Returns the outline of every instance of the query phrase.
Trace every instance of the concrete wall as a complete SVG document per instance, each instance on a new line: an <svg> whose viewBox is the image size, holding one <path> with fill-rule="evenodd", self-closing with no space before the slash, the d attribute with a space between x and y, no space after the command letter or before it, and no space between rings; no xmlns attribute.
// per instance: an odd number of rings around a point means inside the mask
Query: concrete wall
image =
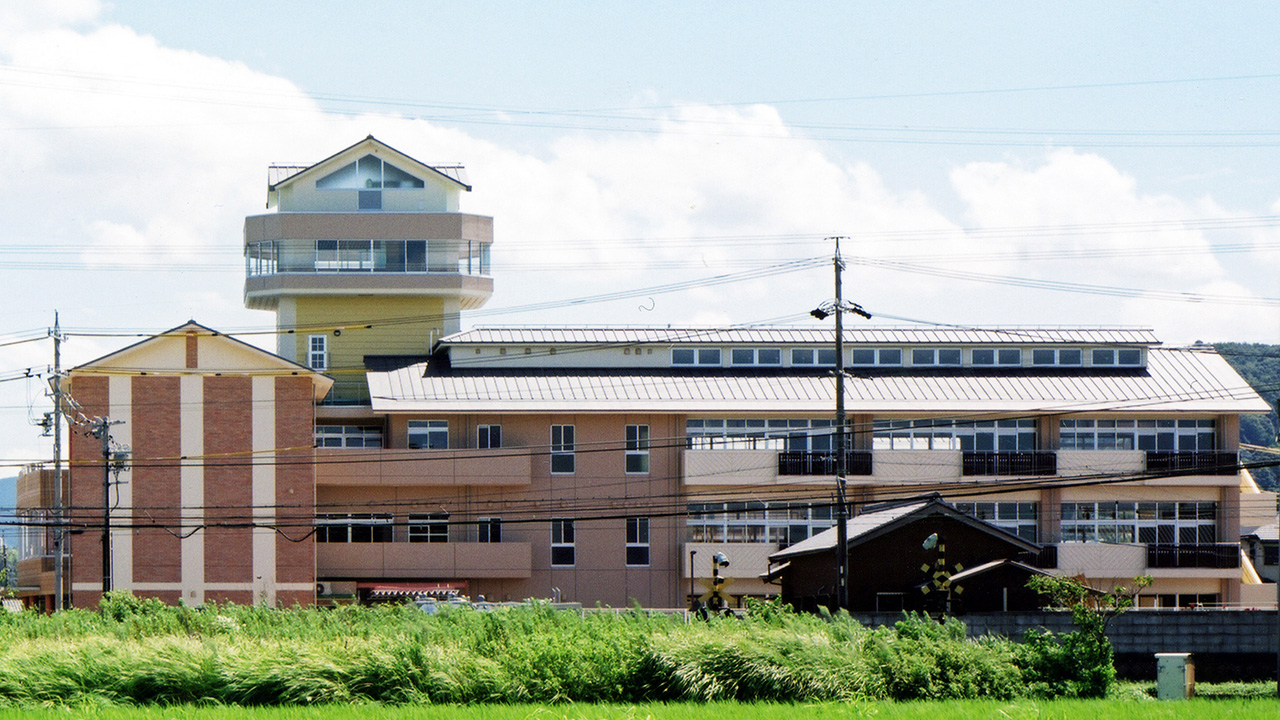
<svg viewBox="0 0 1280 720"><path fill-rule="evenodd" d="M1277 613L1268 610L1220 611L1138 610L1119 615L1110 624L1107 632L1117 656L1117 670L1123 678L1154 678L1155 666L1154 654L1161 652L1191 652L1198 679L1209 681L1274 677L1277 647ZM1075 631L1069 613L1063 610L1030 613L969 614L958 618L967 625L970 637L993 635L1019 639L1030 629L1041 628L1060 633ZM902 618L902 613L854 613L853 618L869 626L891 625Z"/></svg>

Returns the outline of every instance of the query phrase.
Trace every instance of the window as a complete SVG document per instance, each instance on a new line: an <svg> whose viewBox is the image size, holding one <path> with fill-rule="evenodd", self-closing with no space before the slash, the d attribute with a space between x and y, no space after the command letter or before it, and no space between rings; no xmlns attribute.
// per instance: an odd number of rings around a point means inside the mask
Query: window
<svg viewBox="0 0 1280 720"><path fill-rule="evenodd" d="M1082 503L1062 503L1061 508L1061 529L1063 542L1100 542L1174 545L1181 544L1212 544L1216 542L1217 502L1086 502Z"/></svg>
<svg viewBox="0 0 1280 720"><path fill-rule="evenodd" d="M1077 348L1052 349L1048 348L1038 348L1032 350L1032 364L1036 366L1080 366L1082 362L1082 351Z"/></svg>
<svg viewBox="0 0 1280 720"><path fill-rule="evenodd" d="M502 447L501 440L501 425L479 425L477 428L477 442L476 447L479 449L497 449Z"/></svg>
<svg viewBox="0 0 1280 720"><path fill-rule="evenodd" d="M448 437L448 420L409 420L408 425L408 446L412 449L445 449L449 448Z"/></svg>
<svg viewBox="0 0 1280 720"><path fill-rule="evenodd" d="M1134 348L1122 348L1118 349L1108 348L1096 348L1091 351L1092 366L1120 366L1135 367L1141 365L1141 350Z"/></svg>
<svg viewBox="0 0 1280 720"><path fill-rule="evenodd" d="M959 366L961 362L961 352L959 348L916 348L911 351L912 366Z"/></svg>
<svg viewBox="0 0 1280 720"><path fill-rule="evenodd" d="M676 348L672 350L671 361L673 366L719 366L721 362L721 351L717 348Z"/></svg>
<svg viewBox="0 0 1280 720"><path fill-rule="evenodd" d="M1020 366L1022 362L1022 350L1015 348L978 348L971 351L971 358L973 366Z"/></svg>
<svg viewBox="0 0 1280 720"><path fill-rule="evenodd" d="M781 350L776 348L734 348L731 352L731 363L736 366L742 365L781 366Z"/></svg>
<svg viewBox="0 0 1280 720"><path fill-rule="evenodd" d="M551 523L551 566L571 566L575 564L574 532L574 521L567 519L553 519Z"/></svg>
<svg viewBox="0 0 1280 720"><path fill-rule="evenodd" d="M1039 504L1035 502L978 502L976 503L955 503L956 510L1006 530L1030 542L1038 542L1038 514Z"/></svg>
<svg viewBox="0 0 1280 720"><path fill-rule="evenodd" d="M1037 448L1036 425L1034 419L1016 419L975 422L955 422L945 418L911 420L877 420L873 422L873 449L932 450L960 450L968 452L1013 452L1032 451Z"/></svg>
<svg viewBox="0 0 1280 720"><path fill-rule="evenodd" d="M307 366L314 370L324 371L328 370L327 342L327 335L310 335L308 341L308 353Z"/></svg>
<svg viewBox="0 0 1280 720"><path fill-rule="evenodd" d="M797 348L791 350L791 366L836 366L836 351L831 348Z"/></svg>
<svg viewBox="0 0 1280 720"><path fill-rule="evenodd" d="M424 181L384 161L375 155L368 154L316 181L316 189L347 189L415 188L419 189L424 187Z"/></svg>
<svg viewBox="0 0 1280 720"><path fill-rule="evenodd" d="M647 474L650 468L649 445L649 425L626 425L626 432L625 469L626 473L639 474Z"/></svg>
<svg viewBox="0 0 1280 720"><path fill-rule="evenodd" d="M649 537L649 518L626 518L626 527L625 550L626 554L625 565L630 566L648 566L650 554Z"/></svg>
<svg viewBox="0 0 1280 720"><path fill-rule="evenodd" d="M491 518L480 517L477 523L477 542L482 543L501 543L501 518Z"/></svg>
<svg viewBox="0 0 1280 720"><path fill-rule="evenodd" d="M856 366L870 366L874 365L887 366L900 366L902 362L902 350L897 348L855 348L852 352L852 364Z"/></svg>
<svg viewBox="0 0 1280 720"><path fill-rule="evenodd" d="M409 514L409 542L444 543L449 542L449 514L444 512L439 513Z"/></svg>
<svg viewBox="0 0 1280 720"><path fill-rule="evenodd" d="M321 425L316 427L315 436L315 447L342 448L382 448L382 427L372 426L334 425Z"/></svg>
<svg viewBox="0 0 1280 720"><path fill-rule="evenodd" d="M551 473L556 474L570 474L575 472L574 437L574 425L551 425Z"/></svg>
<svg viewBox="0 0 1280 720"><path fill-rule="evenodd" d="M393 518L391 514L347 513L320 514L316 518L316 541L331 543L386 543L392 541Z"/></svg>
<svg viewBox="0 0 1280 720"><path fill-rule="evenodd" d="M691 503L687 505L687 542L728 543L769 543L781 549L802 541L834 525L832 506L824 503L782 502L767 503L756 501L745 502Z"/></svg>
<svg viewBox="0 0 1280 720"><path fill-rule="evenodd" d="M762 449L808 451L830 451L833 446L833 421L827 418L811 419L765 419L761 418L739 419L694 419L686 420L686 444L689 449Z"/></svg>
<svg viewBox="0 0 1280 720"><path fill-rule="evenodd" d="M1133 450L1171 452L1212 451L1216 449L1216 421L1212 419L1148 419L1118 418L1114 419L1060 419L1060 450Z"/></svg>

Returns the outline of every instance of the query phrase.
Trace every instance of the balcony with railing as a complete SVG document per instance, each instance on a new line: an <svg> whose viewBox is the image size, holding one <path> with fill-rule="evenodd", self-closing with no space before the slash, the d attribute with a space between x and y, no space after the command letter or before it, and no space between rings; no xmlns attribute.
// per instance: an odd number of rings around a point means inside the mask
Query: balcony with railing
<svg viewBox="0 0 1280 720"><path fill-rule="evenodd" d="M1169 545L1152 544L1147 546L1147 567L1152 568L1190 568L1235 569L1240 567L1240 546L1232 543L1216 543L1210 544Z"/></svg>
<svg viewBox="0 0 1280 720"><path fill-rule="evenodd" d="M1147 451L1146 456L1146 471L1152 473L1164 473L1210 475L1237 475L1239 468L1238 454L1234 452L1196 451Z"/></svg>
<svg viewBox="0 0 1280 720"><path fill-rule="evenodd" d="M1057 474L1057 454L1053 452L1027 451L985 452L965 451L962 458L962 474L966 476L1048 476Z"/></svg>
<svg viewBox="0 0 1280 720"><path fill-rule="evenodd" d="M297 240L288 239L248 243L245 250L246 278L291 273L317 274L346 273L413 274L438 273L484 276L490 275L490 243L463 240L337 239Z"/></svg>
<svg viewBox="0 0 1280 720"><path fill-rule="evenodd" d="M835 476L838 470L838 456L835 452L817 451L778 451L777 456L778 476ZM848 451L845 457L845 475L850 476L872 476L873 456L871 451Z"/></svg>

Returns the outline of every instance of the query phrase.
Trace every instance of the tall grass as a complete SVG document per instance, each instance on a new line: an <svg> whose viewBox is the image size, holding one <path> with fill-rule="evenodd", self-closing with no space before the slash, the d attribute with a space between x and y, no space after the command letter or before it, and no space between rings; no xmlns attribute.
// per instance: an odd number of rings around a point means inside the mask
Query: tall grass
<svg viewBox="0 0 1280 720"><path fill-rule="evenodd" d="M572 613L536 606L487 612L460 609L429 616L410 606L354 607L282 610L231 605L188 609L116 593L103 602L101 612L69 611L52 616L0 614L0 704L143 704L204 703L254 705L342 703L512 703L700 701L738 700L787 702L865 699L1006 698L1047 693L1068 686L1026 682L1045 666L1026 646L995 640L969 641L959 621L938 624L926 618L906 618L894 628L867 629L845 616L835 618L793 614L773 604L758 605L744 618L719 618L687 625L683 617L649 614L640 611Z"/></svg>

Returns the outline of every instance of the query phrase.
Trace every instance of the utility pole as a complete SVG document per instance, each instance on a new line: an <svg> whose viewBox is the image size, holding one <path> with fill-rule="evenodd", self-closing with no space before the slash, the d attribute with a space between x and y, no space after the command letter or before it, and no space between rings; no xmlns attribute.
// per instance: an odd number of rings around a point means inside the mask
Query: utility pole
<svg viewBox="0 0 1280 720"><path fill-rule="evenodd" d="M846 492L847 455L846 420L844 397L844 361L842 311L842 274L843 264L839 250L839 237L835 239L834 264L835 290L835 338L836 392L837 506L836 510L837 534L837 596L840 609L848 610L848 563L847 530L848 511Z"/></svg>
<svg viewBox="0 0 1280 720"><path fill-rule="evenodd" d="M844 267L839 248L840 237L834 237L835 247L833 258L835 293L834 303L826 303L809 313L821 321L831 314L835 315L835 337L834 341L836 386L835 390L836 420L836 525L837 529L836 568L837 602L839 608L848 610L848 561L847 532L848 510L846 493L848 448L844 385L845 375L842 316L846 312L852 312L868 319L872 316L855 303L844 303L842 292L842 271Z"/></svg>
<svg viewBox="0 0 1280 720"><path fill-rule="evenodd" d="M54 554L55 558L54 577L55 598L54 603L55 611L63 611L65 602L64 583L65 534L64 529L64 489L61 458L61 433L63 402L62 379L60 363L60 350L61 338L58 314L55 310L55 322L52 333L54 345L53 388L54 409L52 418L53 426L54 480L54 522Z"/></svg>
<svg viewBox="0 0 1280 720"><path fill-rule="evenodd" d="M110 447L109 422L107 418L99 418L93 431L93 435L100 439L103 465L103 478L102 482L103 496L103 524L101 541L102 547L102 592L104 597L112 588L111 536L110 501Z"/></svg>

